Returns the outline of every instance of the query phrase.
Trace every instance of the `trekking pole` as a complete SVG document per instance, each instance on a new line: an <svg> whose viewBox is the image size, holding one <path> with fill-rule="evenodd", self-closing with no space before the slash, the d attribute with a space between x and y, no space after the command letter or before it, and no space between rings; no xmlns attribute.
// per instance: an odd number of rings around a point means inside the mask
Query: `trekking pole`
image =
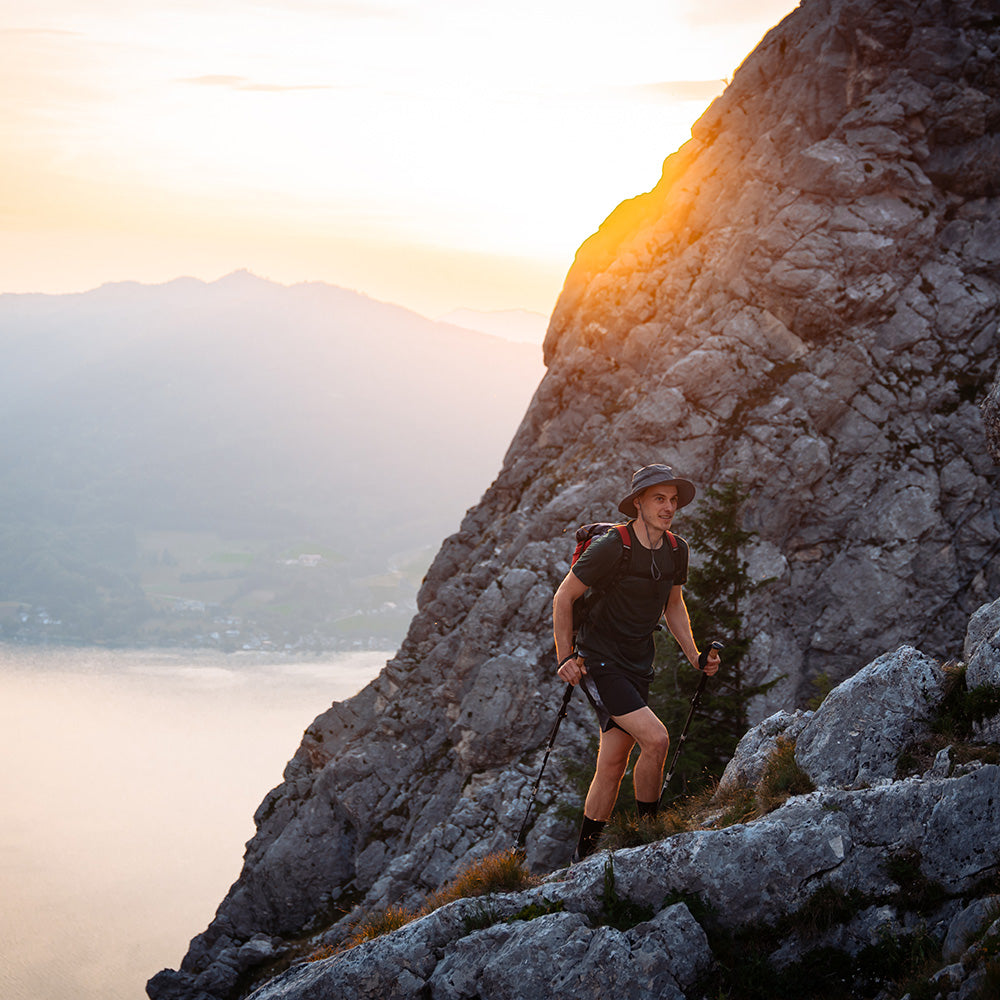
<svg viewBox="0 0 1000 1000"><path fill-rule="evenodd" d="M542 764L534 784L521 828L518 834L516 844L516 851L522 851L525 842L530 815L546 764L555 741L560 726L568 711L568 706L574 690L574 685L567 684L560 708L551 731Z"/></svg>
<svg viewBox="0 0 1000 1000"><path fill-rule="evenodd" d="M699 704L709 676L703 672L694 696L692 700L686 722L678 739L678 744L668 771L664 779L660 797L663 797L676 769L677 763L685 742L690 724ZM711 650L721 650L725 646L721 642L713 641L707 650L702 652L699 657L699 667L704 671Z"/></svg>

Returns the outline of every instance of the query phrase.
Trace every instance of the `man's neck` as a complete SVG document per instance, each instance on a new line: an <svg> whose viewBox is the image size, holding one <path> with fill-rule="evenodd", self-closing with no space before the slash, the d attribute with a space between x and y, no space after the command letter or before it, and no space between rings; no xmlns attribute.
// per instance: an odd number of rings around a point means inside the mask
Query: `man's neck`
<svg viewBox="0 0 1000 1000"><path fill-rule="evenodd" d="M634 526L636 537L643 546L652 550L659 548L665 534L665 530L655 528L651 529L641 517L635 519Z"/></svg>

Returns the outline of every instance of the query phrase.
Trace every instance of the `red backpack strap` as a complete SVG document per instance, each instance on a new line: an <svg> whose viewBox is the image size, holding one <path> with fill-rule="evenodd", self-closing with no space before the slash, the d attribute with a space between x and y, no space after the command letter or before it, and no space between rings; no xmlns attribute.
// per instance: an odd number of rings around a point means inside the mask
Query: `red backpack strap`
<svg viewBox="0 0 1000 1000"><path fill-rule="evenodd" d="M628 528L628 523L614 525L616 528L621 538L624 549L628 551L631 549L631 543Z"/></svg>
<svg viewBox="0 0 1000 1000"><path fill-rule="evenodd" d="M676 551L678 547L678 542L675 536L668 530L664 532L666 536L672 549Z"/></svg>

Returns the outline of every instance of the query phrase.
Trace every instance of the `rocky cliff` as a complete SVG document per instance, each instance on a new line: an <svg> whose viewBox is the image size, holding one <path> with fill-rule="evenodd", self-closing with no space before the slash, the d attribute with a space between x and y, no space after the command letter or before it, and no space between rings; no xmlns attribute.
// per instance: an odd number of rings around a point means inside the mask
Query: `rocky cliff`
<svg viewBox="0 0 1000 1000"><path fill-rule="evenodd" d="M621 206L579 251L553 315L545 346L547 370L494 484L444 545L425 580L407 640L372 686L315 719L279 785L260 806L242 874L177 973L163 972L149 986L154 999L239 996L254 973L294 939L341 936L351 908L415 901L472 858L512 844L558 700L548 621L551 594L568 565L567 528L611 515L634 467L667 460L701 484L738 477L750 490L742 525L758 535L747 556L754 578L767 581L748 606L752 676L784 678L755 709L755 720L800 706L818 672L842 680L881 651L906 643L933 658L946 658L975 608L1000 594L1000 499L986 435L997 431L987 399L997 366L1000 257L1000 4L899 0L809 0L764 38L664 169L655 189ZM526 851L535 870L555 870L570 854L571 825L554 808L563 762L550 763ZM566 760L585 756L590 721L578 705L559 736ZM746 834L770 858L768 872L793 863L778 827ZM831 810L868 810L863 798L830 801ZM919 808L947 817L932 791ZM812 800L810 815L819 823L823 800ZM996 782L989 770L969 782Z"/></svg>
<svg viewBox="0 0 1000 1000"><path fill-rule="evenodd" d="M319 961L300 964L254 993L255 1000L350 997L354 1000L504 1000L632 997L636 1000L681 1000L708 997L885 997L993 998L1000 981L1000 875L996 833L1000 819L1000 771L996 745L948 744L926 757L933 722L955 699L954 668L905 645L873 661L830 693L817 711L778 712L745 735L716 795L716 812L706 826L651 845L599 854L526 892L458 901L391 935ZM796 762L816 787L755 820L728 825L723 803L739 802L740 792L761 795L768 767L791 744ZM970 623L964 647L967 683L972 692L992 692L993 710L1000 706L1000 600L979 610Z"/></svg>

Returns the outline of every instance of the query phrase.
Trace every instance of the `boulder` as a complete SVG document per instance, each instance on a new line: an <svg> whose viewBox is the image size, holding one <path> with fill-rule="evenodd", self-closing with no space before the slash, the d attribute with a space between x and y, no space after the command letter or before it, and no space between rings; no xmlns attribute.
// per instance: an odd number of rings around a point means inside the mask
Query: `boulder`
<svg viewBox="0 0 1000 1000"><path fill-rule="evenodd" d="M894 777L898 756L915 738L928 732L931 714L943 697L945 674L938 661L906 646L875 660L832 691L802 728L796 742L795 759L816 785L856 785Z"/></svg>

